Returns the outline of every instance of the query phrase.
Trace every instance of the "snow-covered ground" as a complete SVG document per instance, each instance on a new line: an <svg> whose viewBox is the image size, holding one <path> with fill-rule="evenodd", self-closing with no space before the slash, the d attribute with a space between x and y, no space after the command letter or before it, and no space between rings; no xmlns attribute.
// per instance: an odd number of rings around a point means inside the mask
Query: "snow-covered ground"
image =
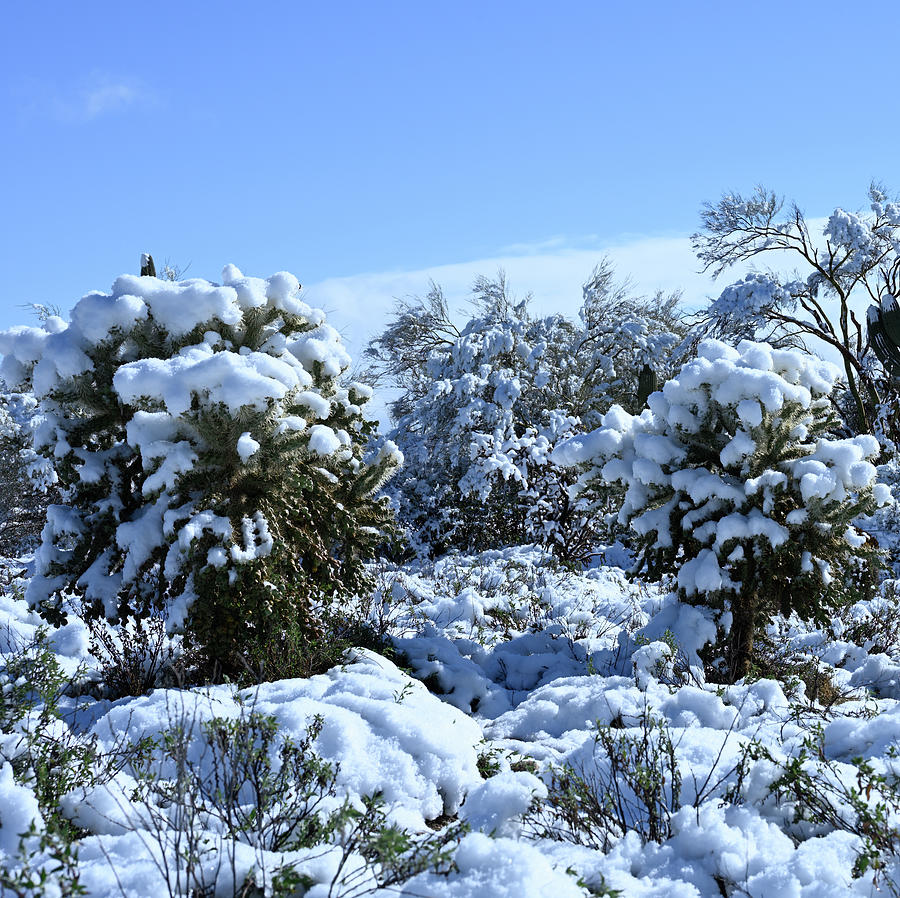
<svg viewBox="0 0 900 898"><path fill-rule="evenodd" d="M147 738L141 761L115 764L105 776L84 777L61 798L63 814L78 827L73 866L90 896L307 894L311 898L365 894L473 898L615 894L636 898L743 896L785 898L892 894L900 817L893 777L900 775L900 646L896 638L897 600L889 584L874 601L851 607L826 629L784 621L769 633L780 676L726 687L705 683L697 651L714 630L706 614L660 589L627 580L615 550L596 568L576 574L553 565L535 549L518 548L376 571L377 591L359 604L394 640L391 658L360 649L327 674L240 690L228 685L192 690L158 689L143 697L114 700L70 696L61 700L58 739L94 740L97 755L110 759ZM454 870L421 873L378 890L375 865L336 831L315 848L285 847L253 825L236 842L221 815L145 787L149 774L159 783L213 782L217 761L214 727L236 739L233 723L255 715L278 722L272 758L285 736L299 744L313 736L315 753L333 766L334 788L322 799L322 814L380 791L385 820L424 838L463 821L469 828L453 852ZM59 862L40 841L42 824L33 790L14 781L10 763L0 765L0 865L12 876L25 855L49 873L45 893L52 896ZM5 657L32 638L41 621L10 588L0 601L0 651ZM66 672L97 668L83 624L74 622L50 635L49 646ZM9 759L22 750L22 733L41 717L38 707L0 736L0 752ZM278 885L276 872L290 865L306 885ZM259 891L239 890L253 870Z"/></svg>

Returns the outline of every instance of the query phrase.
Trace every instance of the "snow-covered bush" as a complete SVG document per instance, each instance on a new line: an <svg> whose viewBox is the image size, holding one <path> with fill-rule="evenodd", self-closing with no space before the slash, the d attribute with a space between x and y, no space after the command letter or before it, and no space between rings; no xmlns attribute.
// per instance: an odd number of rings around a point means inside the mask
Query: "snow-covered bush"
<svg viewBox="0 0 900 898"><path fill-rule="evenodd" d="M664 374L667 357L680 339L670 328L677 319L676 298L636 299L612 283L611 267L600 266L586 287L580 324L558 315L534 319L528 312L529 298L517 303L510 294L502 273L496 281L479 278L473 291L477 314L460 330L453 324L441 289L435 286L426 299L401 305L393 322L367 350L376 370L403 391L391 407L396 425L390 436L400 446L409 464L392 485L402 519L436 553L448 548L481 549L524 543L546 544L565 559L582 559L607 535L605 518L615 506L616 490L605 486L572 500L569 490L575 475L551 462L552 449L560 440L595 423L613 401L637 405L639 370L650 361Z"/></svg>
<svg viewBox="0 0 900 898"><path fill-rule="evenodd" d="M735 680L749 672L755 630L775 614L796 612L803 618L821 619L827 609L840 601L841 570L850 558L872 554L864 535L853 526L852 519L890 501L888 488L875 482L877 469L868 460L880 452L876 438L867 435L837 440L825 436L832 422L829 397L837 376L836 367L807 354L743 340L736 349L713 340L701 342L698 355L649 399L649 408L636 417L615 406L603 418L600 429L565 441L553 454L558 463L583 467L580 483L586 487L597 480L622 483L627 491L618 517L636 533L641 543L635 570L657 580L676 570L679 592L689 601L708 603L724 612L720 622L729 631L726 675Z"/></svg>
<svg viewBox="0 0 900 898"><path fill-rule="evenodd" d="M26 599L54 623L65 618L67 595L80 598L86 616L120 620L165 607L171 628L184 627L217 663L232 664L240 647L299 619L311 626L312 603L365 585L363 565L389 525L389 511L372 495L397 466L400 453L389 443L369 465L363 462L364 449L373 425L363 418L362 407L372 392L366 387L340 381L351 360L322 313L299 300L297 279L284 271L265 280L243 276L234 266L225 266L222 286L198 279L170 283L150 276L117 278L110 293L88 293L73 309L69 323L50 315L40 327L16 327L0 334L3 378L41 399L44 418L35 433L35 446L55 463L64 491L64 504L51 506Z"/></svg>
<svg viewBox="0 0 900 898"><path fill-rule="evenodd" d="M598 726L591 765L577 769L569 765L551 769L546 798L535 801L526 816L527 827L542 837L587 846L608 852L615 843L629 832L637 833L642 843L662 843L672 835L672 817L679 810L682 779L670 730L665 721L652 715L649 709L645 709L638 720L635 734L613 726Z"/></svg>
<svg viewBox="0 0 900 898"><path fill-rule="evenodd" d="M56 475L51 462L34 451L31 444L31 432L39 417L36 399L28 393L14 393L3 391L0 395L0 556L12 556L33 548L38 543L45 520L47 506L56 498Z"/></svg>
<svg viewBox="0 0 900 898"><path fill-rule="evenodd" d="M393 408L399 416L390 437L400 445L408 464L392 485L402 520L437 553L451 547L489 547L529 541L525 523L527 507L520 497L540 469L547 464L554 430L567 426L564 413L554 416L562 392L577 381L575 367L563 368L554 350L571 344L576 329L561 316L532 321L524 303L513 305L502 281L497 285L481 283L478 313L454 338L449 330L446 341L432 345L416 378ZM400 315L380 341L382 349L402 320Z"/></svg>

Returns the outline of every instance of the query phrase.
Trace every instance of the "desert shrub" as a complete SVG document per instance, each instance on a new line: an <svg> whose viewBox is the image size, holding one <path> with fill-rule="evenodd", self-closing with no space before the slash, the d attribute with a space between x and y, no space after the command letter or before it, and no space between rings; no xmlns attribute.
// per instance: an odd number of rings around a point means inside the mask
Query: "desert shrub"
<svg viewBox="0 0 900 898"><path fill-rule="evenodd" d="M161 616L128 619L118 626L111 625L105 619L87 619L90 653L99 663L99 675L105 691L104 697L115 700L126 696L141 696L159 686L187 679L186 660L176 644L166 631L165 621Z"/></svg>
<svg viewBox="0 0 900 898"><path fill-rule="evenodd" d="M8 741L0 754L0 760L10 762L16 781L33 791L47 830L70 840L77 832L59 810L59 798L76 785L92 781L100 774L95 769L97 752L94 740L77 735L61 720L60 701L75 679L66 674L48 644L46 631L40 629L33 640L14 647L4 658L0 670L0 733L19 735L17 739Z"/></svg>
<svg viewBox="0 0 900 898"><path fill-rule="evenodd" d="M264 625L243 645L241 657L242 670L237 673L237 681L248 686L285 679L306 678L324 672L345 661L348 653L355 648L371 649L383 654L390 654L392 649L388 640L355 609L341 608L324 608L317 614L315 630L297 621L287 621L275 629Z"/></svg>
<svg viewBox="0 0 900 898"><path fill-rule="evenodd" d="M766 679L775 680L782 684L786 694L794 700L801 684L806 701L802 708L804 714L817 710L821 714L829 714L836 705L858 698L858 691L851 687L843 686L836 680L833 667L823 662L816 656L786 643L774 627L758 633L754 646L754 652L748 675L749 679ZM818 709L813 706L813 702L817 703Z"/></svg>
<svg viewBox="0 0 900 898"><path fill-rule="evenodd" d="M900 828L896 825L900 811L900 783L891 763L887 772L881 772L862 757L853 758L849 764L829 759L826 755L823 730L819 729L806 737L796 754L786 760L776 758L768 748L757 740L750 741L742 751L732 786L726 798L731 802L743 803L748 776L763 761L773 773L767 793L785 819L787 833L798 842L836 831L851 832L861 839L852 871L854 879L872 871L876 885L884 884L892 896L900 895L898 884L884 873L900 859ZM896 758L896 752L891 750L890 758Z"/></svg>
<svg viewBox="0 0 900 898"><path fill-rule="evenodd" d="M0 664L0 774L7 764L14 786L4 782L4 792L10 804L0 809L0 830L11 818L34 814L25 832L8 833L6 858L0 868L0 893L21 898L43 898L48 895L85 895L80 879L77 839L83 833L60 808L60 799L73 788L90 786L108 775L117 762L115 756L102 763L98 755L95 739L73 732L62 719L60 704L64 694L71 690L75 678L67 675L49 646L47 632L39 629L32 640L11 643ZM8 851L13 836L18 837L17 851Z"/></svg>
<svg viewBox="0 0 900 898"><path fill-rule="evenodd" d="M614 406L596 431L564 442L553 456L561 463L583 467L582 482L620 482L627 490L618 519L632 528L640 542L634 572L658 580L677 570L677 587L683 599L713 606L727 635L723 675L732 682L750 672L756 631L778 613L826 623L829 611L855 597L840 573L857 558L871 559L875 551L852 522L890 500L887 487L875 483L876 471L868 459L878 455L880 446L872 435L839 440L827 437L833 421L828 397L837 376L835 367L807 354L744 341L735 349L717 341L702 342L697 358L649 399L649 408L636 417Z"/></svg>
<svg viewBox="0 0 900 898"><path fill-rule="evenodd" d="M402 883L421 872L446 874L454 869L452 854L465 829L458 824L421 836L389 822L381 794L365 795L358 803L339 796L339 766L322 759L314 747L324 722L321 717L313 718L299 739L283 735L273 717L259 713L249 704L234 718L215 717L201 722L193 714L173 712L169 727L157 737L151 750L140 752L128 769L139 785L127 803L120 800L123 826L142 832L160 847L158 867L170 895L221 893L224 869L237 895L270 894L274 888L308 888L316 881L289 862L275 869L267 866L262 852L281 852L315 848L334 851L333 875L327 894L352 898ZM234 846L247 844L257 851L257 864L244 874Z"/></svg>
<svg viewBox="0 0 900 898"><path fill-rule="evenodd" d="M900 581L890 579L882 583L878 597L864 604L851 605L841 609L829 625L829 633L832 638L850 642L863 648L870 654L886 654L895 659L900 657Z"/></svg>
<svg viewBox="0 0 900 898"><path fill-rule="evenodd" d="M671 735L666 723L644 712L636 729L625 730L608 726L598 728L591 765L577 768L570 765L552 770L546 799L537 799L526 817L527 828L535 835L586 846L606 852L627 832L636 831L644 843L665 841L671 834L671 817L680 808L681 777Z"/></svg>
<svg viewBox="0 0 900 898"><path fill-rule="evenodd" d="M222 287L199 279L171 283L150 276L117 278L110 294L92 293L79 300L67 323L52 315L39 327L17 327L0 334L4 378L32 390L42 403L43 420L35 435L35 447L55 461L66 502L51 506L26 599L54 624L65 620L69 598L75 597L86 616L120 621L164 610L171 628L180 628L205 651L209 665L238 670L241 647L265 625L277 633L279 624L298 619L314 631L313 606L367 587L365 564L392 525L389 510L374 494L399 463L399 454L391 443L368 462L363 457L374 425L361 412L372 391L341 379L351 361L323 314L300 301L298 280L284 271L265 280L244 277L235 267L225 267Z"/></svg>
<svg viewBox="0 0 900 898"><path fill-rule="evenodd" d="M43 830L33 821L28 830L20 835L18 849L14 857L6 856L4 865L0 869L0 894L17 898L45 898L58 895L68 898L88 894L82 882L78 862L77 844L62 837L53 831Z"/></svg>

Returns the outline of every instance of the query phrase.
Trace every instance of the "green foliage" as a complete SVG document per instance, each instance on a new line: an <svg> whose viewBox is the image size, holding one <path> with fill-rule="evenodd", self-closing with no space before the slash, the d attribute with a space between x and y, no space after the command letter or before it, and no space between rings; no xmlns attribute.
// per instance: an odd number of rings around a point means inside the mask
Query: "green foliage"
<svg viewBox="0 0 900 898"><path fill-rule="evenodd" d="M832 638L846 641L862 647L870 654L886 654L894 658L900 657L900 581L893 578L882 583L877 597L865 605L848 605L838 610L838 614L829 624L829 633Z"/></svg>
<svg viewBox="0 0 900 898"><path fill-rule="evenodd" d="M900 859L900 829L896 823L900 814L900 778L893 772L881 773L868 761L861 757L852 758L849 765L828 759L825 754L824 731L820 728L805 738L798 752L786 761L778 761L766 746L758 741L749 742L743 750L737 769L737 778L726 799L740 803L745 782L752 768L762 760L778 771L767 789L776 806L788 815L788 832L797 842L835 831L854 833L861 839L852 871L854 879L872 871L876 885L883 884L894 897L900 895L897 884L884 874L889 865ZM889 770L894 768L897 758L896 748L888 751L892 761Z"/></svg>
<svg viewBox="0 0 900 898"><path fill-rule="evenodd" d="M232 659L224 667L237 671L243 666L237 655L268 654L279 645L284 634L295 633L312 641L321 641L331 627L316 608L365 591L372 585L364 563L373 558L378 548L395 532L386 499L374 500L373 495L390 472L392 463L387 458L362 469L362 451L374 425L367 421L359 425L354 449L360 469L356 475L343 460L316 458L280 439L273 458L262 454L258 462L238 475L238 484L208 484L207 495L211 506L241 520L260 512L267 522L274 545L270 554L234 568L216 568L204 563L215 537L202 538L192 550L195 583L199 598L193 609L188 639L204 648L211 660ZM335 427L353 427L350 420L337 420Z"/></svg>
<svg viewBox="0 0 900 898"><path fill-rule="evenodd" d="M263 850L280 851L317 845L333 833L338 821L324 812L328 797L334 795L337 771L311 749L323 726L322 718L315 718L300 741L280 736L275 718L251 711L237 718L213 718L196 727L194 721L178 721L157 740L156 749L139 757L131 768L140 785L138 795L147 807L181 807L185 824L194 819L214 820L225 837L250 843ZM193 740L199 741L202 763L191 763L187 756ZM160 777L159 766L168 762L176 772L173 778Z"/></svg>
<svg viewBox="0 0 900 898"><path fill-rule="evenodd" d="M374 889L360 888L357 884L362 878L358 871L344 875L344 864L354 852L365 859L375 877L377 888L389 889L399 886L420 873L426 872L446 876L457 869L454 859L455 848L468 829L464 823L454 823L424 837L414 835L403 828L388 822L381 793L363 797L361 809L346 803L339 812L340 824L339 842L344 852L344 858L332 882L332 889L340 885L340 894L353 898Z"/></svg>
<svg viewBox="0 0 900 898"><path fill-rule="evenodd" d="M59 701L73 679L66 675L48 644L47 630L39 630L33 640L7 655L0 673L0 732L21 734L21 739L9 758L16 780L33 791L49 831L70 840L77 834L71 824L59 811L59 799L74 787L95 780L100 774L96 768L97 756L95 740L76 736L60 718Z"/></svg>
<svg viewBox="0 0 900 898"><path fill-rule="evenodd" d="M234 853L234 843L250 844L258 851L288 851L306 848L336 846L340 852L328 893L349 898L401 884L422 871L445 875L454 870L453 851L466 829L459 823L421 837L389 822L381 794L365 795L358 806L348 798L338 801L338 766L325 761L313 748L325 722L317 715L299 740L281 735L274 717L258 713L249 706L236 718L216 717L201 723L189 716L178 720L157 738L152 751L140 754L130 769L140 784L134 797L142 809L138 826L147 827L160 846L171 845L170 827L177 829L178 851L167 853L163 874L173 896L191 888L203 894L211 886L205 869L209 860ZM311 886L315 881L289 863L274 869L255 868L236 891L235 896L292 894L291 889ZM210 841L201 834L214 829L220 837ZM161 764L175 773L164 778L160 774Z"/></svg>
<svg viewBox="0 0 900 898"><path fill-rule="evenodd" d="M789 476L784 482L760 493L755 503L766 516L791 535L776 546L765 535L726 539L718 550L720 558L736 557L729 567L729 576L742 587L704 596L704 602L715 608L730 608L732 619L731 630L725 646L726 678L734 680L749 673L753 662L756 633L777 614L787 617L793 613L824 626L835 608L873 595L880 553L875 542L863 539L856 546L845 538L857 517L876 510L870 485L842 501L821 497L804 498L800 478ZM736 422L722 426L721 419L684 439L687 452L683 467L700 467L727 477L750 480L789 470L791 464L809 456L816 441L829 435L836 422L824 403L807 410L794 403L786 403L776 416L764 411L762 423L752 431L756 449L740 468L722 464L721 453L730 434L739 429ZM699 557L704 545L693 528L684 523L692 508L673 507L671 531L681 535L670 548L649 547L645 555L649 569L677 569L677 555L687 559ZM716 517L724 517L732 508L726 505ZM802 442L794 436L799 432L807 434ZM823 578L823 570L835 572Z"/></svg>
<svg viewBox="0 0 900 898"><path fill-rule="evenodd" d="M104 765L99 762L95 740L73 734L60 717L60 699L73 680L66 675L49 646L47 630L38 630L33 640L6 654L0 672L0 733L18 735L20 739L7 742L9 754L0 760L10 762L15 781L33 792L44 826L33 820L28 832L20 834L19 853L15 863L0 869L0 891L22 898L37 898L46 894L51 884L68 896L85 894L78 868L77 839L81 833L63 814L59 806L60 798L74 788L96 782L104 775Z"/></svg>
<svg viewBox="0 0 900 898"><path fill-rule="evenodd" d="M88 894L81 880L78 864L77 844L53 830L40 831L33 821L29 830L20 837L18 856L15 863L0 868L0 894L17 898L44 898L49 894L58 893L68 898ZM34 863L37 857L41 857L40 863Z"/></svg>
<svg viewBox="0 0 900 898"><path fill-rule="evenodd" d="M242 670L237 673L237 681L249 685L286 679L310 677L324 672L345 661L348 652L355 648L367 648L389 656L392 646L359 613L342 608L327 607L317 613L313 627L299 620L289 620L280 625L276 622L258 627L244 643L241 656Z"/></svg>
<svg viewBox="0 0 900 898"><path fill-rule="evenodd" d="M661 843L671 835L671 816L679 808L682 781L670 732L665 722L654 718L648 711L641 716L637 730L624 730L610 726L598 727L591 769L566 766L552 770L547 799L536 800L525 820L537 836L584 845L606 852L627 832L636 831L644 842Z"/></svg>

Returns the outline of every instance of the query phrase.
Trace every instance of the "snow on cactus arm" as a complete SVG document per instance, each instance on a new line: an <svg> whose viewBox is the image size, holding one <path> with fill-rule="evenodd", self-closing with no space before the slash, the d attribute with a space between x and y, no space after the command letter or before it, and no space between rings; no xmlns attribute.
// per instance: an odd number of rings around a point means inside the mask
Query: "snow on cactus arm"
<svg viewBox="0 0 900 898"><path fill-rule="evenodd" d="M147 305L140 297L128 294L118 295L110 295L97 292L85 295L72 311L71 322L73 329L81 334L88 343L97 343L108 339L114 330L126 331L132 329L139 320L146 319L149 313Z"/></svg>
<svg viewBox="0 0 900 898"><path fill-rule="evenodd" d="M323 373L328 378L338 377L351 363L350 357L342 346L338 332L329 325L323 323L308 334L290 344L289 350L303 365L308 371L313 371L317 365L321 365Z"/></svg>
<svg viewBox="0 0 900 898"><path fill-rule="evenodd" d="M190 408L194 397L201 396L206 403L222 403L233 415L245 408L262 410L273 400L281 399L299 384L295 369L285 361L257 352L243 354L216 350L206 343L189 348L171 359L147 359L128 363L119 368L113 380L113 387L125 403L137 404L146 399L165 408L173 415L185 414Z"/></svg>
<svg viewBox="0 0 900 898"><path fill-rule="evenodd" d="M240 323L242 311L238 303L236 291L230 287L222 287L201 279L192 279L174 282L148 277L124 275L114 281L111 298L126 297L130 300L142 302L160 329L174 339L187 335L200 324L213 321L228 325Z"/></svg>
<svg viewBox="0 0 900 898"><path fill-rule="evenodd" d="M837 379L837 368L815 357L743 340L736 349L716 341L704 341L694 359L650 399L650 408L637 417L614 408L593 433L572 437L555 450L557 463L587 467L576 490L596 480L619 480L628 487L619 517L641 537L636 571L658 578L677 568L679 590L684 598L711 604L733 621L727 651L730 677L746 673L756 627L778 612L816 618L841 598L842 580L832 580L836 565L872 554L851 521L885 503L887 494L875 484L876 470L870 460L880 451L877 441L869 436L834 441L825 436L831 423L826 397Z"/></svg>

